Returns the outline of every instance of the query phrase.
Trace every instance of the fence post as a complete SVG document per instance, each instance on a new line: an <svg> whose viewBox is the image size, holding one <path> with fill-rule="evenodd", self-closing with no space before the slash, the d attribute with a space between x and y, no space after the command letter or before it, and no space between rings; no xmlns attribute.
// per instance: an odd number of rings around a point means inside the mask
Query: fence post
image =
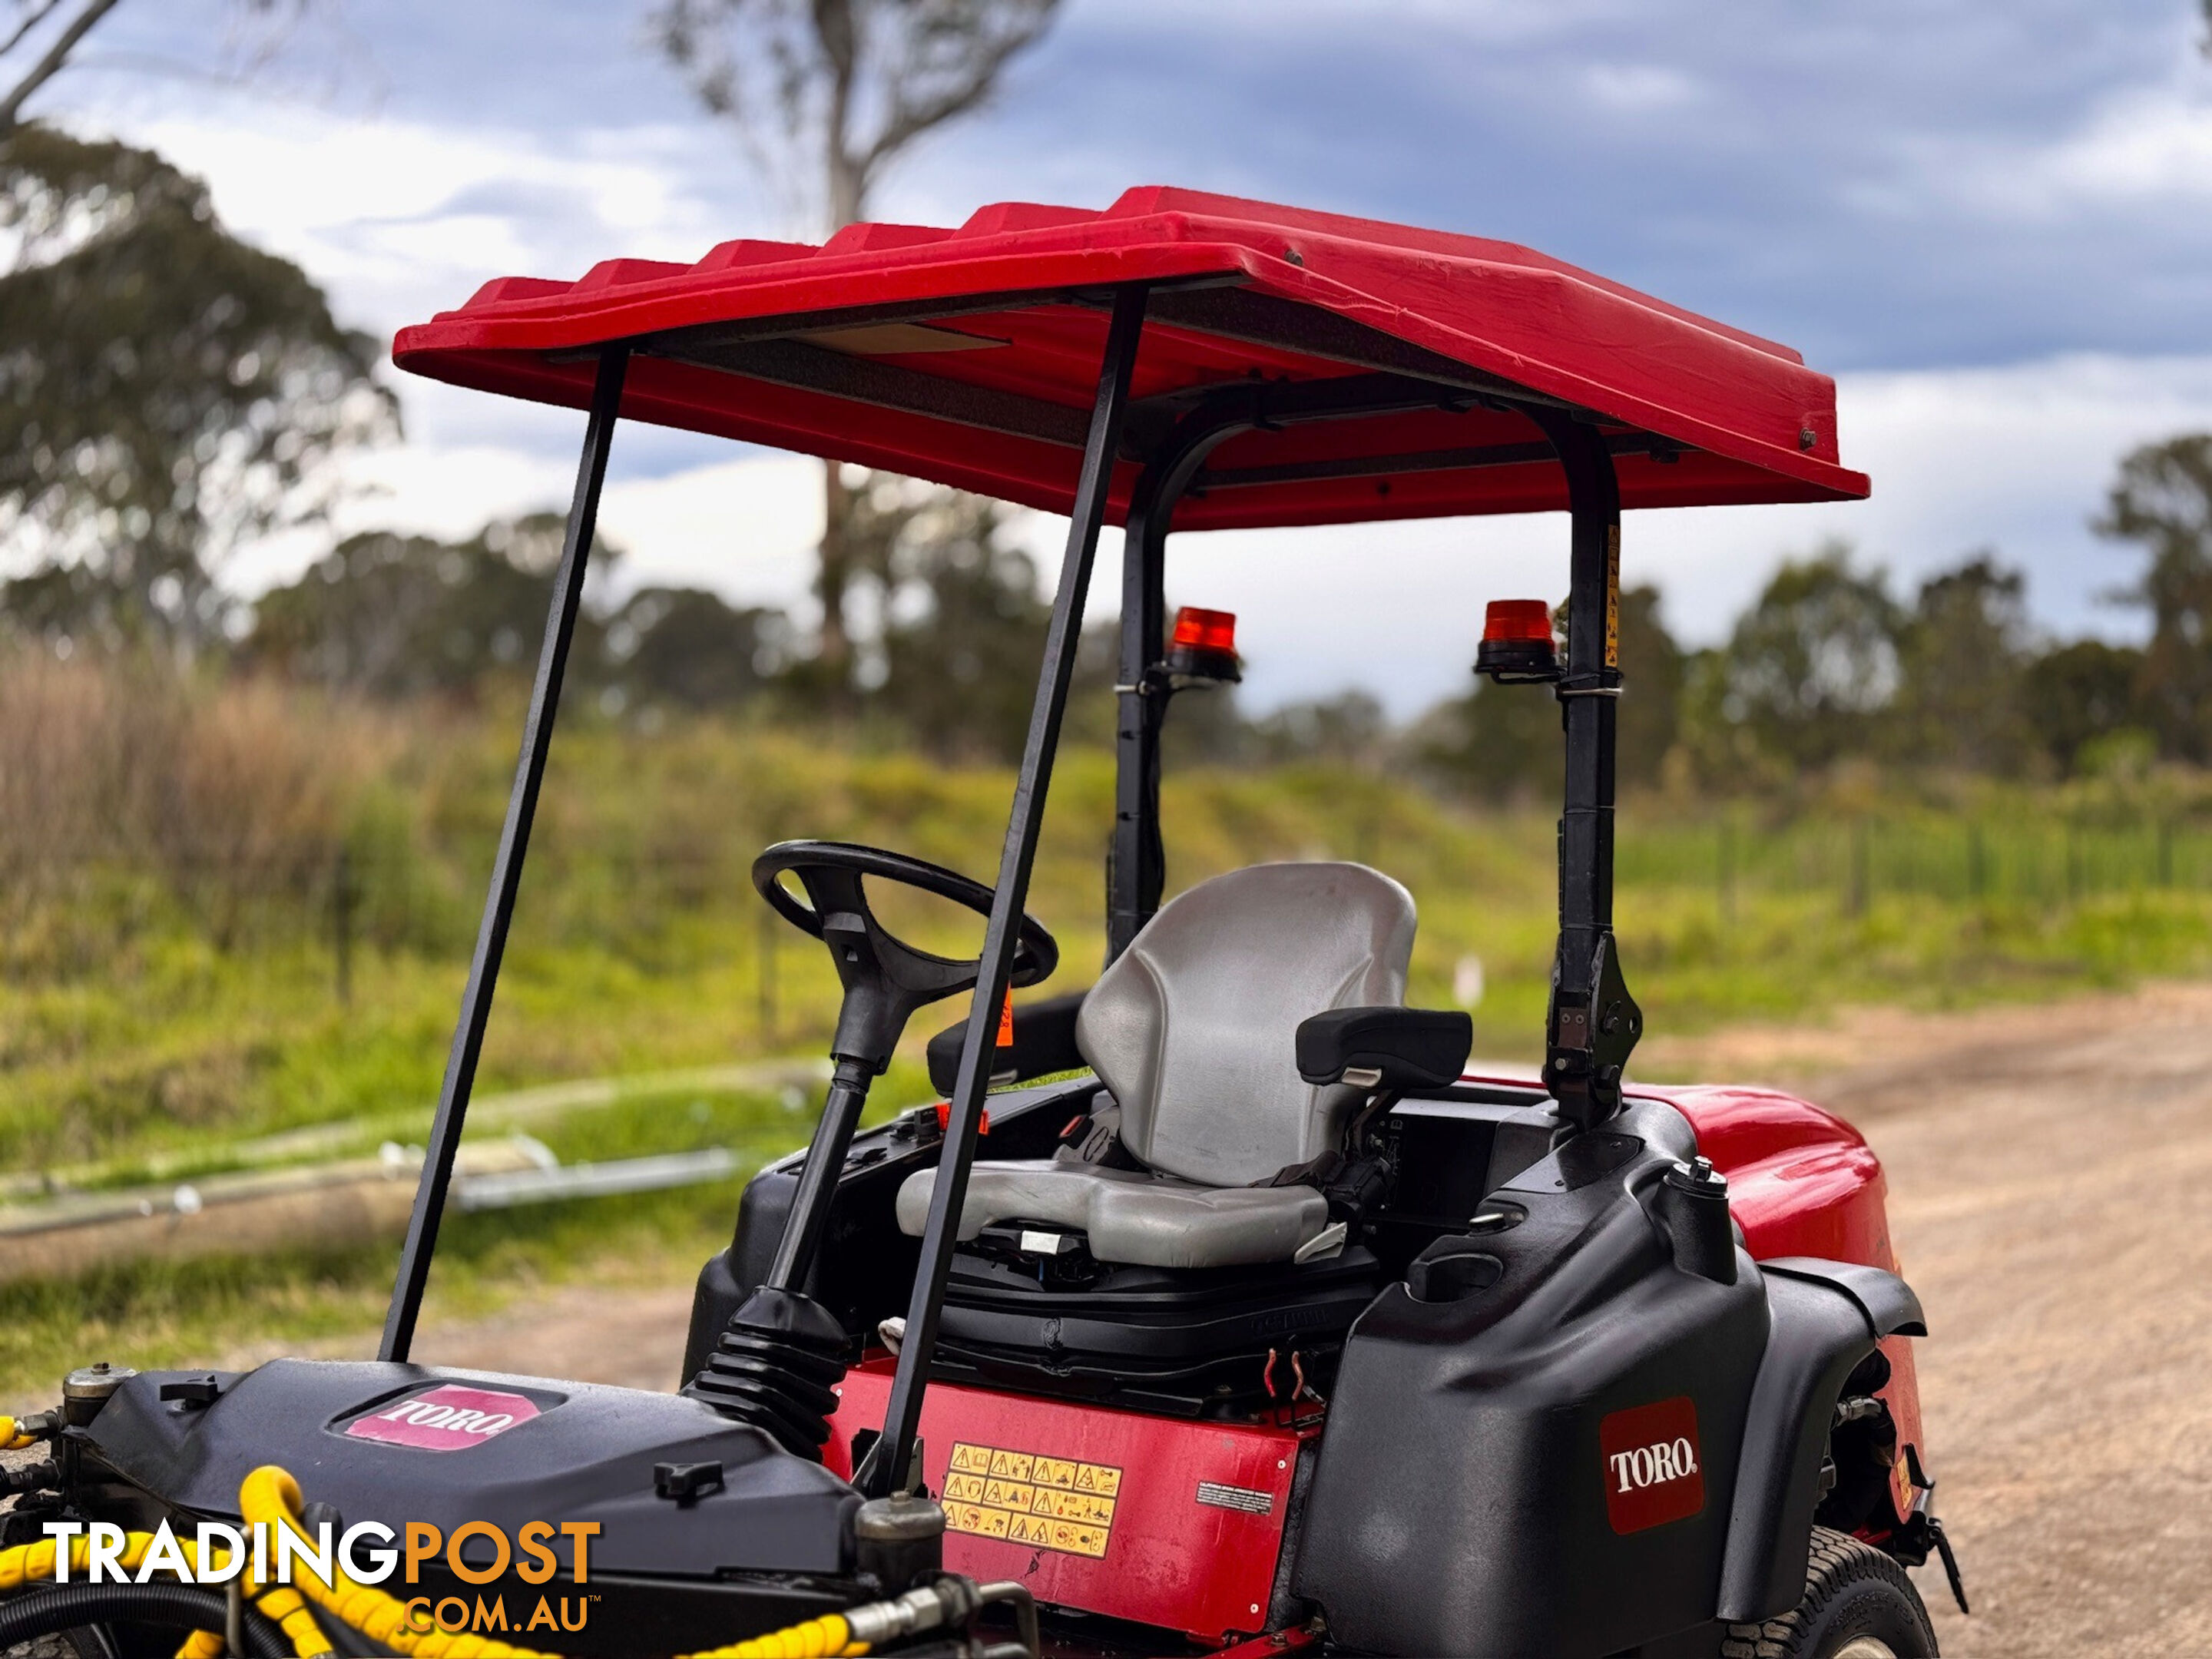
<svg viewBox="0 0 2212 1659"><path fill-rule="evenodd" d="M2161 814L2156 823L2156 882L2161 889L2170 888L2173 882L2173 824L2170 816Z"/></svg>
<svg viewBox="0 0 2212 1659"><path fill-rule="evenodd" d="M2082 858L2078 823L2069 817L2066 823L2065 838L2067 896L2069 902L2077 902L2081 896L2083 880Z"/></svg>
<svg viewBox="0 0 2212 1659"><path fill-rule="evenodd" d="M1978 819L1968 825L1968 885L1970 899L1978 902L1984 896L1987 884L1986 855L1982 827Z"/></svg>
<svg viewBox="0 0 2212 1659"><path fill-rule="evenodd" d="M1870 826L1867 817L1861 817L1852 819L1850 839L1847 914L1854 917L1863 916L1867 911L1870 899L1869 840Z"/></svg>
<svg viewBox="0 0 2212 1659"><path fill-rule="evenodd" d="M1736 919L1735 837L1733 814L1724 808L1719 823L1717 868L1720 913L1723 927L1733 928Z"/></svg>
<svg viewBox="0 0 2212 1659"><path fill-rule="evenodd" d="M352 1001L352 968L354 913L356 896L349 848L342 845L336 854L332 891L336 996L341 1006L349 1007Z"/></svg>

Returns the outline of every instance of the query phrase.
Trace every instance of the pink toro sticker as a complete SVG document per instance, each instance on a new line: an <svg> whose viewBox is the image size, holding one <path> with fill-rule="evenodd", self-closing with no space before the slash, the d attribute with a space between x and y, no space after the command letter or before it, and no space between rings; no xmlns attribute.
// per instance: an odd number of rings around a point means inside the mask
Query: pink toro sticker
<svg viewBox="0 0 2212 1659"><path fill-rule="evenodd" d="M348 1437L435 1451L452 1451L475 1446L540 1413L535 1402L520 1395L447 1384L402 1400L350 1424L344 1431Z"/></svg>

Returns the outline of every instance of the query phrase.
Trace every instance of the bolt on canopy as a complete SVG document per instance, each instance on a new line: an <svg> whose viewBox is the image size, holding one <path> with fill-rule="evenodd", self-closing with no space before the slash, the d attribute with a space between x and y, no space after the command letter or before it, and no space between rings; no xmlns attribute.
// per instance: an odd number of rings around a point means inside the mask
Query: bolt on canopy
<svg viewBox="0 0 2212 1659"><path fill-rule="evenodd" d="M1125 431L1109 487L1107 520L1126 520L1146 459L1200 410L1249 401L1256 423L1214 447L1174 511L1176 529L1300 525L1565 508L1566 483L1535 411L1562 411L1596 428L1613 457L1624 508L1864 497L1869 480L1838 464L1833 383L1790 350L1514 244L1159 186L1130 189L1103 212L1020 202L987 206L956 229L863 222L819 246L746 240L722 243L695 264L611 258L573 283L514 276L489 282L463 306L397 336L398 366L454 384L580 409L588 407L599 347L621 340L632 347L622 416L895 471L1060 514L1071 510L1114 289L1141 282L1152 290Z"/></svg>

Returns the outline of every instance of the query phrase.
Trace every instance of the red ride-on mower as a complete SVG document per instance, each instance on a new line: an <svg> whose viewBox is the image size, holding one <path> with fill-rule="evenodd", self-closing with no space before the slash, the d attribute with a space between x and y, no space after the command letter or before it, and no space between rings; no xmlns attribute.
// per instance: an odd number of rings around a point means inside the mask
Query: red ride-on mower
<svg viewBox="0 0 2212 1659"><path fill-rule="evenodd" d="M1936 1646L1905 1568L1941 1550L1908 1345L1922 1312L1893 1267L1877 1161L1851 1129L1805 1103L1753 1089L1634 1087L1625 1071L1643 1026L1611 930L1620 509L1858 497L1867 481L1838 465L1832 385L1788 350L1514 246L1171 190L1138 189L1103 213L1013 203L953 229L860 224L817 247L739 240L690 265L613 259L571 283L508 277L397 340L403 368L591 413L514 787L379 1361L271 1363L246 1375L80 1371L61 1412L16 1427L52 1439L52 1460L20 1474L11 1546L56 1519L150 1530L206 1519L336 1524L352 1578L233 1599L233 1648L465 1655L483 1639L422 1633L422 1620L505 1592L508 1640L568 1654L830 1651L1268 1654L1307 1646L1387 1655L1917 1659ZM1068 515L1072 525L995 886L892 852L820 841L771 847L753 870L762 897L830 950L844 988L829 1098L811 1146L751 1182L730 1246L704 1267L676 1395L416 1365L409 1352L528 841L615 423L624 416L884 468ZM1572 549L1564 655L1541 601L1492 605L1476 667L1556 696L1565 731L1559 938L1540 1079L1468 1076L1468 1018L1404 1006L1416 896L1353 863L1261 864L1206 880L1165 903L1158 741L1176 692L1237 672L1230 617L1163 610L1167 532L1531 511L1566 513ZM1009 991L1050 976L1058 947L1024 907L1100 528L1126 526L1106 968L1089 991L1000 1012ZM206 1619L213 1592L73 1583L0 1601L0 1643L64 1626L121 1656ZM858 1133L862 1103L915 1012L966 993L968 1016L928 1046L945 1102ZM912 886L988 917L980 959L946 961L888 933L869 894ZM415 1589L369 1587L375 1523L406 1536ZM51 1575L33 1549L0 1558L0 1588ZM522 1618L556 1591L558 1629Z"/></svg>

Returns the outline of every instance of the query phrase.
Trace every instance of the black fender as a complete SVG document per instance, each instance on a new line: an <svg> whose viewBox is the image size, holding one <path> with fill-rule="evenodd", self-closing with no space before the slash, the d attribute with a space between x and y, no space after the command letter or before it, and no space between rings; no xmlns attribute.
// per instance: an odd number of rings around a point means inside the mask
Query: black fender
<svg viewBox="0 0 2212 1659"><path fill-rule="evenodd" d="M1882 1337L1926 1334L1918 1298L1899 1276L1879 1268L1807 1257L1789 1257L1761 1262L1771 1321L1767 1345L1753 1383L1725 1548L1717 1617L1730 1623L1758 1622L1794 1608L1802 1597L1821 1462L1838 1399L1850 1373Z"/></svg>

